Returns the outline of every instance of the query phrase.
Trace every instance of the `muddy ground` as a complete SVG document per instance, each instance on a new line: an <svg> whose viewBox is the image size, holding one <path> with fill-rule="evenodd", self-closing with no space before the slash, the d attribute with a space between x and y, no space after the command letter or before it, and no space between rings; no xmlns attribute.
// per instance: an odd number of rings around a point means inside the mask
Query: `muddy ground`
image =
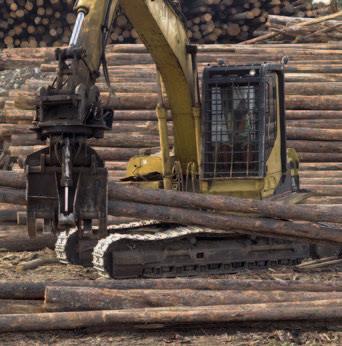
<svg viewBox="0 0 342 346"><path fill-rule="evenodd" d="M342 323L323 322L317 323L285 323L264 323L243 325L239 324L212 326L198 326L194 328L172 328L125 330L112 330L102 331L89 329L83 330L35 333L5 334L0 336L0 345L125 345L238 345L321 345L325 344L334 345L342 345ZM77 279L104 280L92 269L69 265L56 264L45 266L33 270L19 271L18 264L37 258L54 256L50 249L38 252L30 253L18 253L0 252L0 279L5 280L31 280L36 281L54 279ZM246 271L228 277L243 279L303 280L328 281L342 280L342 267L331 268L327 270L308 273L299 273L288 267L268 268L250 272Z"/></svg>

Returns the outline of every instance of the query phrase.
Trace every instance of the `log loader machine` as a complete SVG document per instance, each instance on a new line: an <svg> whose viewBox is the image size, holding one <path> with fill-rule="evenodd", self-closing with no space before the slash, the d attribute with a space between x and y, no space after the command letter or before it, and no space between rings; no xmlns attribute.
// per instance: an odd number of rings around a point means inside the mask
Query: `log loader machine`
<svg viewBox="0 0 342 346"><path fill-rule="evenodd" d="M28 156L26 163L27 181L27 215L29 236L36 236L36 219L43 219L46 230L60 233L55 249L58 257L65 262L87 265L93 264L99 271L113 278L193 276L213 273L217 274L235 272L241 269L278 264L294 264L309 256L309 247L304 244L262 237L245 236L232 231L229 235L211 229L165 224L149 221L111 227L107 226L107 172L104 162L86 142L91 138L101 138L111 127L114 111L105 107L95 83L102 63L105 77L111 89L105 58L105 45L119 4L132 23L156 64L160 89L160 101L156 109L160 139L160 152L149 155L139 155L129 159L126 178L122 182L144 188L171 189L258 199L273 198L299 191L298 158L294 150L286 148L284 89L284 62L232 66L222 62L205 68L201 82L198 77L195 46L189 44L179 7L172 0L78 0L75 6L77 18L69 46L55 51L59 69L55 80L50 87L41 89L33 129L41 140L48 140L48 147ZM170 150L167 122L168 107L171 114L174 136L174 147ZM99 227L92 227L95 220Z"/></svg>

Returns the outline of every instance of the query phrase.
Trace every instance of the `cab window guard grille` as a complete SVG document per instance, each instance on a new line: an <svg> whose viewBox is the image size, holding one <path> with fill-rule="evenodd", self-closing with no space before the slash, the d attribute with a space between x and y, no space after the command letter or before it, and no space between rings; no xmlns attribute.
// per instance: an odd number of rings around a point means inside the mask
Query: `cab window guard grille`
<svg viewBox="0 0 342 346"><path fill-rule="evenodd" d="M259 177L260 173L259 153L261 144L260 139L259 103L260 93L259 83L255 82L247 82L240 84L232 82L219 83L208 83L205 90L205 116L203 128L204 130L204 142L203 179L243 177Z"/></svg>

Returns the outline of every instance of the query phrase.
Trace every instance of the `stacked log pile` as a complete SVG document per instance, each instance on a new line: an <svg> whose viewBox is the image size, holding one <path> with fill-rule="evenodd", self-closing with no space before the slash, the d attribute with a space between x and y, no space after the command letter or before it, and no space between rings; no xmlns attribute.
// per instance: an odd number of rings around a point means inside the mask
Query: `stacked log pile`
<svg viewBox="0 0 342 346"><path fill-rule="evenodd" d="M1 307L0 312L0 332L20 332L94 327L101 328L129 328L149 325L158 324L158 328L165 326L186 325L191 328L210 323L286 321L329 321L341 322L342 288L340 282L311 282L252 280L247 281L218 279L203 279L175 279L104 281L95 282L85 281L35 282L0 282Z"/></svg>
<svg viewBox="0 0 342 346"><path fill-rule="evenodd" d="M341 29L342 25L342 20L330 20L316 24L299 27L296 24L305 23L311 23L313 20L306 18L301 18L281 16L277 16L269 15L267 24L268 30L280 33L284 33L286 30L286 35L283 34L277 37L276 41L283 41L281 42L297 40L295 42L319 42L340 41L342 38L342 33Z"/></svg>
<svg viewBox="0 0 342 346"><path fill-rule="evenodd" d="M164 222L205 227L209 229L215 229L214 233L227 234L234 232L256 236L271 237L289 239L304 242L329 244L335 246L341 246L342 242L341 226L342 222L342 211L333 207L296 205L292 206L277 201L257 201L230 197L205 195L194 193L166 190L146 190L109 181L108 188L109 197L108 214L112 216L153 219ZM0 188L0 203L15 203L19 205L25 205L25 191L8 187ZM12 176L13 180L18 182L18 186L23 186L25 182L24 175L12 172L0 172L0 185L7 185L6 180ZM238 211L239 215L231 214ZM322 226L321 222L329 223Z"/></svg>
<svg viewBox="0 0 342 346"><path fill-rule="evenodd" d="M288 145L298 150L301 160L301 168L302 186L328 197L312 198L313 203L328 203L341 202L342 188L341 182L342 148L342 113L341 109L342 79L341 50L338 45L329 44L315 45L262 45L255 47L228 45L199 46L200 52L198 57L200 74L207 64L223 60L231 64L270 61L279 61L283 55L289 55L290 62L287 67L286 79L287 83L286 93ZM135 154L154 151L158 144L157 122L154 110L158 99L155 67L151 58L142 45L108 46L107 56L112 83L116 89L118 97L110 102L116 110L112 133L107 133L105 139L92 142L102 157L106 160L112 178L121 178L125 173L125 166L128 159ZM48 84L54 77L55 63L51 61L52 49L24 50L4 50L2 57L3 64L7 66L26 63L33 56L40 64L44 79L29 79L20 90L10 90L3 103L3 122L0 133L4 149L2 159L6 163L9 156L18 160L21 170L26 155L42 146L28 130L34 114L34 96L37 88ZM102 76L97 83L104 96L108 95ZM173 131L170 123L170 136Z"/></svg>
<svg viewBox="0 0 342 346"><path fill-rule="evenodd" d="M342 21L340 20L342 16L342 10L332 14L314 19L269 15L266 25L269 29L269 33L263 33L258 37L242 42L245 44L253 44L263 42L280 42L284 43L289 42L289 43L310 42L316 43L323 42L331 42L333 41L340 42L342 33L341 34Z"/></svg>
<svg viewBox="0 0 342 346"><path fill-rule="evenodd" d="M268 2L255 0L242 1L226 0L198 0L194 1L184 1L183 11L187 20L188 34L192 41L198 43L222 43L241 42L258 35L266 29L265 24L269 15L279 15L301 17L315 17L325 15L335 10L332 6L320 4L313 5L311 1L283 1L273 0Z"/></svg>
<svg viewBox="0 0 342 346"><path fill-rule="evenodd" d="M276 0L268 1L250 0L246 1L232 0L182 0L181 4L186 20L190 38L195 43L237 42L245 40L265 29L265 23L269 14L303 17L314 17L323 15L335 10L330 6L312 5L312 0L290 0L284 1ZM37 0L23 1L5 0L1 2L2 10L0 14L0 48L7 47L34 47L60 46L67 43L70 37L75 18L73 11L74 0ZM120 13L113 25L110 43L134 43L139 42L138 35L123 13Z"/></svg>

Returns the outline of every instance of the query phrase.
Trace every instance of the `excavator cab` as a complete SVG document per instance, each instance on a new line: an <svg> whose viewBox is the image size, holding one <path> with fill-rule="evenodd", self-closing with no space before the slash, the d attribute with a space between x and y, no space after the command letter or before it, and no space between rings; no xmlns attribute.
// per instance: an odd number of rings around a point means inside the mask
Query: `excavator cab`
<svg viewBox="0 0 342 346"><path fill-rule="evenodd" d="M298 179L293 180L288 174L288 163L286 144L284 94L284 65L280 64L263 63L256 65L243 65L227 66L222 64L205 69L203 76L202 105L202 154L200 174L200 188L202 192L227 194L240 197L256 198L260 199L276 193L295 190L299 189ZM298 166L298 161L293 164Z"/></svg>
<svg viewBox="0 0 342 346"><path fill-rule="evenodd" d="M284 96L284 64L263 63L248 65L227 65L221 64L204 69L202 81L201 120L200 131L195 134L199 137L196 142L201 143L198 173L192 175L192 179L198 182L193 184L182 184L180 189L196 191L204 193L221 194L245 198L262 199L276 194L299 191L299 180L298 173L299 161L294 149L286 149L286 136ZM137 182L139 185L151 187L151 176L162 185L163 171L163 160L158 154L153 156L140 155L132 158L128 164L126 180ZM187 181L189 173L180 168L177 175L172 177ZM178 168L176 155L170 155L173 165Z"/></svg>

